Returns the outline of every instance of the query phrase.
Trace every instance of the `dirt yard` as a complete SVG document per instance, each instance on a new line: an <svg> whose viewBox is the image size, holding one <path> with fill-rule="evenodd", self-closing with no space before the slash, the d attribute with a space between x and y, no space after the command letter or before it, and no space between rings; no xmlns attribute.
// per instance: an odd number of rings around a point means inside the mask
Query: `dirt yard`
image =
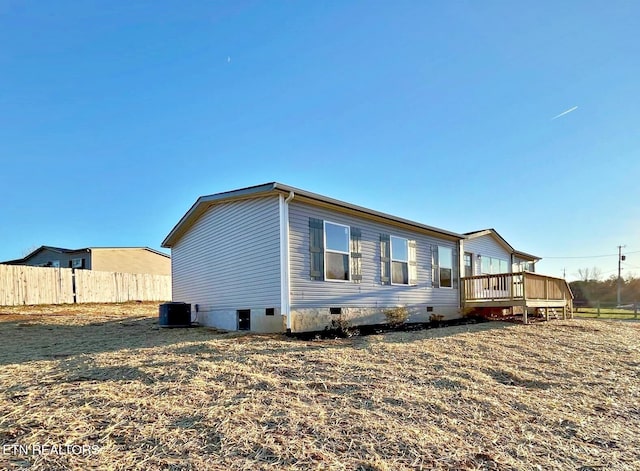
<svg viewBox="0 0 640 471"><path fill-rule="evenodd" d="M301 341L278 336L227 334L204 328L160 329L157 325L157 303L60 307L0 308L0 469L62 470L109 469L115 470L206 469L247 470L267 469L372 470L430 469L493 470L638 470L640 465L640 323L593 320L554 321L525 326L499 322L335 340Z"/></svg>

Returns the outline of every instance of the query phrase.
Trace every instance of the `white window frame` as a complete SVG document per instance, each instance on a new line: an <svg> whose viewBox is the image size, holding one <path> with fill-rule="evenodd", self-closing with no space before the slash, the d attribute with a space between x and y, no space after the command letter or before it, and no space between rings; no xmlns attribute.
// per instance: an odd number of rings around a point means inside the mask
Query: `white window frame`
<svg viewBox="0 0 640 471"><path fill-rule="evenodd" d="M71 268L82 268L83 258L73 258L71 261Z"/></svg>
<svg viewBox="0 0 640 471"><path fill-rule="evenodd" d="M510 273L510 271L500 272L495 269L499 270L500 262L505 262L505 268L509 271L509 261L501 258L488 256L481 256L481 266L480 268L481 274L499 274ZM482 265L482 261L489 260L489 273L484 272ZM513 273L513 266L511 269ZM496 265L496 261L497 263L497 268Z"/></svg>
<svg viewBox="0 0 640 471"><path fill-rule="evenodd" d="M531 261L521 260L512 264L512 273L525 271L534 272L535 272L535 264Z"/></svg>
<svg viewBox="0 0 640 471"><path fill-rule="evenodd" d="M409 239L407 238L393 235L389 235L390 253L390 275L389 273L391 285L398 286L411 286L410 281L410 270L409 263L410 259L409 248ZM394 283L393 278L393 262L405 263L407 267L407 283ZM407 250L407 257L406 261L394 259L393 248L393 238L403 240L406 242Z"/></svg>
<svg viewBox="0 0 640 471"><path fill-rule="evenodd" d="M447 246L438 245L438 271L439 269L438 278L438 287L442 289L454 289L454 248ZM441 271L443 268L451 270L451 286L442 286L442 280ZM450 263L451 261L451 266L447 268L442 266L442 261L443 259L441 249L445 249L449 250L451 256Z"/></svg>
<svg viewBox="0 0 640 471"><path fill-rule="evenodd" d="M464 251L466 252L463 252L463 262L462 264L464 272L464 276L466 277L466 267L467 269L466 261L467 255L468 257L470 262L469 266L470 270L470 275L468 276L473 276L475 275L474 270L474 254L471 252Z"/></svg>
<svg viewBox="0 0 640 471"><path fill-rule="evenodd" d="M345 283L351 282L351 251L350 253L351 243L350 226L344 224L323 220L323 225L324 265L324 281L332 282ZM327 273L327 254L328 252L336 254L347 255L348 260L347 280L328 278ZM326 232L326 224L347 228L347 250L346 252L330 249L327 247Z"/></svg>

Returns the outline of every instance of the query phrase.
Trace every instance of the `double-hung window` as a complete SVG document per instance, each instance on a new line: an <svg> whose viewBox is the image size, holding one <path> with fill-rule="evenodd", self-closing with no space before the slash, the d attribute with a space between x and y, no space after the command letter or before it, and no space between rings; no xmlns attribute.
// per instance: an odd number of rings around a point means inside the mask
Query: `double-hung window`
<svg viewBox="0 0 640 471"><path fill-rule="evenodd" d="M349 281L350 265L350 227L345 225L324 221L325 273L325 280L344 281Z"/></svg>
<svg viewBox="0 0 640 471"><path fill-rule="evenodd" d="M382 285L417 285L416 241L383 233L380 236L380 280Z"/></svg>
<svg viewBox="0 0 640 471"><path fill-rule="evenodd" d="M453 250L449 247L438 246L439 271L439 275L440 287L444 287L453 288Z"/></svg>
<svg viewBox="0 0 640 471"><path fill-rule="evenodd" d="M396 284L409 285L409 253L408 240L400 237L390 236L391 246L391 272L392 284Z"/></svg>

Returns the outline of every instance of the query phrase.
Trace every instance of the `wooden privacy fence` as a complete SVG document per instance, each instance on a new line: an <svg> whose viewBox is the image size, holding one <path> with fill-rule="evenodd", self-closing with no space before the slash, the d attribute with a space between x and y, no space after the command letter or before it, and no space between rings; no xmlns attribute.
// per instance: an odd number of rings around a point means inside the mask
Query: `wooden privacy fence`
<svg viewBox="0 0 640 471"><path fill-rule="evenodd" d="M137 274L106 272L60 268L36 267L0 264L0 306L47 304L68 304L75 303L145 301L165 301L171 299L171 277L167 275Z"/></svg>

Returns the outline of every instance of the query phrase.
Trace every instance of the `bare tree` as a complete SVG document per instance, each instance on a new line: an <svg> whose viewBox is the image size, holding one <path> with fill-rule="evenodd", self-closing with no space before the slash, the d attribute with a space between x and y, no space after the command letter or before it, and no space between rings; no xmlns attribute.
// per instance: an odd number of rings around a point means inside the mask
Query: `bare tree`
<svg viewBox="0 0 640 471"><path fill-rule="evenodd" d="M595 281L600 281L602 278L602 271L601 269L597 267L593 267L591 271L591 279Z"/></svg>
<svg viewBox="0 0 640 471"><path fill-rule="evenodd" d="M578 276L581 281L600 281L602 274L602 270L597 267L592 267L591 269L587 268L578 269Z"/></svg>

